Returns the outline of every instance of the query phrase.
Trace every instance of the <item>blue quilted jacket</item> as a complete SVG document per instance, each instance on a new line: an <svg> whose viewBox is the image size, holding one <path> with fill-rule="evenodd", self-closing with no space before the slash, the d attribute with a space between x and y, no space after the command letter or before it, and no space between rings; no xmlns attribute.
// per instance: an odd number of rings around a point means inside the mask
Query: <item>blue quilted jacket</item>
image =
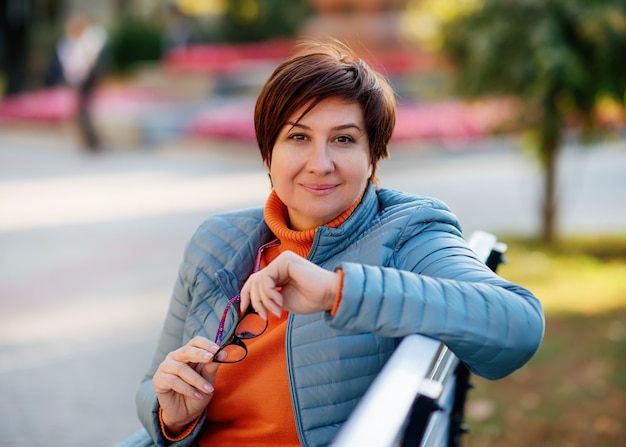
<svg viewBox="0 0 626 447"><path fill-rule="evenodd" d="M308 260L328 269L344 269L344 280L341 303L334 317L327 313L289 316L285 342L290 388L298 435L303 447L328 445L402 338L409 334L418 333L443 341L475 374L492 379L503 377L526 363L537 349L543 336L544 320L540 302L527 290L504 280L488 269L467 246L454 215L440 201L385 189L376 189L370 184L361 203L343 225L337 228L318 227ZM210 218L201 225L188 244L153 363L137 393L138 414L144 426L157 445L166 445L158 430L157 403L151 378L166 355L197 335L213 338L227 299L235 295L250 273L258 246L274 238L263 218L263 210L259 208L222 214ZM194 433L176 445L192 445L201 428L200 423ZM235 319L234 312L230 318L229 327Z"/></svg>

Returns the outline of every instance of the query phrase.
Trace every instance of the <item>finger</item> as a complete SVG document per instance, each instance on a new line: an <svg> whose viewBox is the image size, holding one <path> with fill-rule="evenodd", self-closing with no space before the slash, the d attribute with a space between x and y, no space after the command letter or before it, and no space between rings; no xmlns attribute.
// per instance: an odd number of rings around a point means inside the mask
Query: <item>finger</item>
<svg viewBox="0 0 626 447"><path fill-rule="evenodd" d="M177 376L173 375L165 375L162 382L161 386L155 386L155 390L157 394L165 394L173 391L178 394L191 398L201 400L213 394L213 386L207 381L208 386L204 389L205 385L201 385L200 389L188 383Z"/></svg>
<svg viewBox="0 0 626 447"><path fill-rule="evenodd" d="M262 277L260 273L257 273L250 276L242 288L240 294L240 309L242 313L246 311L250 305L252 306L259 316L265 320L267 320L268 313L263 304L259 299L259 283Z"/></svg>
<svg viewBox="0 0 626 447"><path fill-rule="evenodd" d="M172 361L179 363L179 364L190 365L194 368L199 364L202 364L212 362L215 354L213 352L203 349L189 346L185 346L170 354Z"/></svg>
<svg viewBox="0 0 626 447"><path fill-rule="evenodd" d="M163 362L153 377L153 386L157 394L166 394L172 392L191 398L198 399L202 399L213 393L213 385L187 365L175 362Z"/></svg>
<svg viewBox="0 0 626 447"><path fill-rule="evenodd" d="M213 354L219 349L219 346L212 341L205 337L200 336L196 336L188 342L186 346L191 346L202 349L209 352Z"/></svg>
<svg viewBox="0 0 626 447"><path fill-rule="evenodd" d="M189 365L184 363L176 362L165 366L164 372L178 378L188 385L194 388L193 396L198 397L195 391L205 394L211 394L214 390L213 384L208 381L199 373ZM211 364L214 362L206 363L207 364ZM189 393L185 395L191 396Z"/></svg>
<svg viewBox="0 0 626 447"><path fill-rule="evenodd" d="M239 304L240 308L240 313L243 314L248 308L251 303L250 293L251 283L250 277L244 284L240 292L240 300Z"/></svg>
<svg viewBox="0 0 626 447"><path fill-rule="evenodd" d="M264 290L262 278L258 276L251 282L250 295L250 301L252 306L259 316L267 321L269 312L264 299Z"/></svg>
<svg viewBox="0 0 626 447"><path fill-rule="evenodd" d="M281 317L283 309L283 298L281 293L274 289L264 291L265 295L262 299L265 308L274 314L277 318Z"/></svg>
<svg viewBox="0 0 626 447"><path fill-rule="evenodd" d="M283 285L282 283L278 283L274 275L278 274L277 269L270 269L258 278L259 280L255 289L259 300L263 305L267 311L271 312L280 319L283 308L283 294L277 290L277 285Z"/></svg>
<svg viewBox="0 0 626 447"><path fill-rule="evenodd" d="M213 392L212 386L208 386L201 378L200 372L202 365L213 362L215 353L219 348L216 344L203 337L194 337L188 344L168 354L159 367L159 370L166 374L177 376L186 382L194 386L203 392ZM192 344L199 344L210 349L210 351L192 346Z"/></svg>
<svg viewBox="0 0 626 447"><path fill-rule="evenodd" d="M219 348L219 346L204 337L196 336L185 345L169 354L176 361L186 363L204 363L212 361L215 354Z"/></svg>
<svg viewBox="0 0 626 447"><path fill-rule="evenodd" d="M202 377L210 383L214 384L216 379L216 375L221 363L213 362L203 365L201 372ZM227 356L224 351L220 351L216 357L221 361L225 360Z"/></svg>
<svg viewBox="0 0 626 447"><path fill-rule="evenodd" d="M260 318L267 321L269 312L260 300L252 300L252 306L255 311L256 311Z"/></svg>

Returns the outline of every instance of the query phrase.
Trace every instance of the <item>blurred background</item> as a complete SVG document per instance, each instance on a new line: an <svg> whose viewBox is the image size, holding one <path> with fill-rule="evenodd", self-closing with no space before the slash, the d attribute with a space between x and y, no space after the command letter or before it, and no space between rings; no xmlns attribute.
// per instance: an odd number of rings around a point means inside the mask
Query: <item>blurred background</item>
<svg viewBox="0 0 626 447"><path fill-rule="evenodd" d="M0 0L0 396L0 438L4 446L113 446L140 426L134 413L134 392L150 362L185 243L203 219L214 212L263 204L270 189L255 145L252 115L257 93L277 63L289 54L299 37L336 38L350 44L365 61L387 76L397 93L398 121L391 145L391 158L381 163L381 185L441 198L457 213L467 236L477 229L494 232L509 248L499 274L534 291L545 306L547 322L544 344L528 365L507 378L494 383L476 378L465 411L470 432L463 440L465 446L619 446L626 437L626 209L626 185L626 4L621 0L247 0Z"/></svg>

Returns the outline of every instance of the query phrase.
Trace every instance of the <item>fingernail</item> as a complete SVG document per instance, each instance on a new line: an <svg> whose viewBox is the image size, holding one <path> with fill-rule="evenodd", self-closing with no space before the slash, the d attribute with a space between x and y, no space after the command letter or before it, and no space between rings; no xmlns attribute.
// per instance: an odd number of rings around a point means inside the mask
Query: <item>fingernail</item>
<svg viewBox="0 0 626 447"><path fill-rule="evenodd" d="M208 383L203 386L204 390L205 390L210 393L212 393L214 391L213 387L209 384Z"/></svg>
<svg viewBox="0 0 626 447"><path fill-rule="evenodd" d="M208 352L204 354L203 357L204 360L209 361L213 358L213 353Z"/></svg>
<svg viewBox="0 0 626 447"><path fill-rule="evenodd" d="M194 397L197 399L203 399L204 397L201 393L196 391L195 393L194 391Z"/></svg>

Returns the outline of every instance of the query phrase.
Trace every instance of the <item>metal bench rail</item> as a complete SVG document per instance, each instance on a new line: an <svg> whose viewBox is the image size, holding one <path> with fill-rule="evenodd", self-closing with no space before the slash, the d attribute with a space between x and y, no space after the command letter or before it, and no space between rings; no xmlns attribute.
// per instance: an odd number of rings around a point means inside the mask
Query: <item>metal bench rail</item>
<svg viewBox="0 0 626 447"><path fill-rule="evenodd" d="M370 387L334 440L333 447L410 447L459 447L462 434L467 432L463 425L465 403L467 392L471 387L469 370L443 343L421 335L415 334L404 338L394 353ZM508 247L489 232L477 231L471 235L468 243L478 256L495 272Z"/></svg>

